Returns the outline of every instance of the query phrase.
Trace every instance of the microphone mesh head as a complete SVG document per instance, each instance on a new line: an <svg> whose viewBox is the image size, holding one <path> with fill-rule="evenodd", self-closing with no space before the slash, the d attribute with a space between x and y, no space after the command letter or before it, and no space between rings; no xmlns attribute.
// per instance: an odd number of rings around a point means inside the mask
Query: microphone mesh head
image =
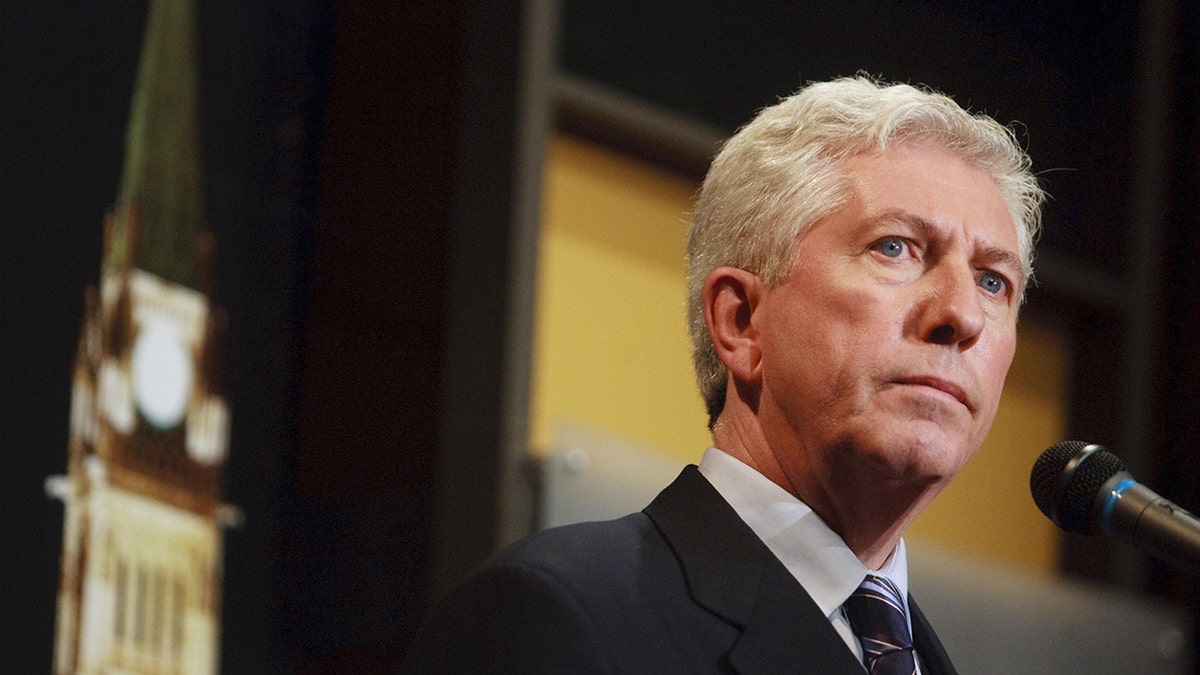
<svg viewBox="0 0 1200 675"><path fill-rule="evenodd" d="M1083 450L1092 444L1079 441L1065 441L1049 448L1036 461L1031 473L1030 486L1034 501L1042 512L1060 527L1068 531L1091 534L1095 531L1090 515L1097 493L1106 481L1119 472L1127 470L1118 457L1099 446L1081 461L1075 463L1068 472L1068 466Z"/></svg>

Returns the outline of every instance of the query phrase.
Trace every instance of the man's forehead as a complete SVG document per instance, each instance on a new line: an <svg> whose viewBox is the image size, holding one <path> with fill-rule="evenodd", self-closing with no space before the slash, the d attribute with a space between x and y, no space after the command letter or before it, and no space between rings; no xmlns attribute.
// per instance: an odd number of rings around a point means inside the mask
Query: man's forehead
<svg viewBox="0 0 1200 675"><path fill-rule="evenodd" d="M908 140L881 149L877 147L857 151L840 159L836 164L848 202L843 204L843 208L863 198L873 198L871 207L880 209L874 216L880 220L893 219L901 221L910 218L936 221L936 214L926 213L920 205L904 204L906 195L926 190L926 198L934 202L940 197L959 192L959 204L991 209L990 213L980 213L970 229L991 235L992 243L1001 248L1007 248L1010 234L1012 241L1011 256L994 253L988 255L1008 264L1008 257L1017 256L1015 268L1027 272L1031 261L1021 258L1022 229L1013 207L995 176L985 169L965 159L953 150L931 141ZM1004 226L996 227L1003 220Z"/></svg>

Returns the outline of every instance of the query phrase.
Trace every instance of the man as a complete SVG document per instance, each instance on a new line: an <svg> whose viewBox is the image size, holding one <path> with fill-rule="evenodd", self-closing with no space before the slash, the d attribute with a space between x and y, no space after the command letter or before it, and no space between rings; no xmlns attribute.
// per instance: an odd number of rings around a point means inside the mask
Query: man
<svg viewBox="0 0 1200 675"><path fill-rule="evenodd" d="M976 452L991 425L1015 347L1017 317L1028 278L1043 197L1026 156L1008 130L987 117L970 115L944 96L903 85L887 86L859 77L810 86L764 111L725 144L704 181L689 237L689 317L699 384L709 415L714 445L643 511L615 521L571 526L538 534L491 559L435 609L411 649L409 666L421 672L730 672L769 673L954 672L952 664L908 592L903 532Z"/></svg>

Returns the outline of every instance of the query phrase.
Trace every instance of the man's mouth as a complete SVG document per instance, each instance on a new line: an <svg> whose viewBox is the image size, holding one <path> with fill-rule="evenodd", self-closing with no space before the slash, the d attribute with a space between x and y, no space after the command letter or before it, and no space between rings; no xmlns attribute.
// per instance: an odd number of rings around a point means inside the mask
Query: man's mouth
<svg viewBox="0 0 1200 675"><path fill-rule="evenodd" d="M918 375L902 377L896 380L897 384L928 387L942 392L951 396L970 411L974 413L974 408L965 389L954 381L935 376Z"/></svg>

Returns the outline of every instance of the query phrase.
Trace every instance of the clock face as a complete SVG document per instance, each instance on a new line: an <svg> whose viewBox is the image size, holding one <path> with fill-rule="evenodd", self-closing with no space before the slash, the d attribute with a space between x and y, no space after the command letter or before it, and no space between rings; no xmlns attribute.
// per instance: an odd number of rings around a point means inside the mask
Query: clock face
<svg viewBox="0 0 1200 675"><path fill-rule="evenodd" d="M164 319L150 319L142 324L132 352L132 385L134 397L139 410L147 421L158 429L167 430L175 427L183 421L191 394L194 375L193 363L183 332L173 323Z"/></svg>

